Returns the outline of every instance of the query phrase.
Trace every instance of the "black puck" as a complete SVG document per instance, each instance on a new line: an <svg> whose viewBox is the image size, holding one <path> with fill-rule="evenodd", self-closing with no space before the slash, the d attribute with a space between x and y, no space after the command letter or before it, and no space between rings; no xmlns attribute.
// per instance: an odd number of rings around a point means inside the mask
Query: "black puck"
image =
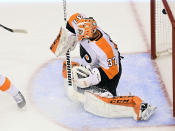
<svg viewBox="0 0 175 131"><path fill-rule="evenodd" d="M166 10L164 8L162 11L163 14L167 14Z"/></svg>

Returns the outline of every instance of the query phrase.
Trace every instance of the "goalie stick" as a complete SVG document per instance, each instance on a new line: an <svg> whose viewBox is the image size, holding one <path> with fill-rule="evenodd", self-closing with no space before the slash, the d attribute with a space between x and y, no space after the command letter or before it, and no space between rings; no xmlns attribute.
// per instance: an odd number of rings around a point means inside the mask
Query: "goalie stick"
<svg viewBox="0 0 175 131"><path fill-rule="evenodd" d="M4 29L14 33L27 33L27 31L23 29L12 29L5 26L1 24L0 23L0 27L4 28Z"/></svg>
<svg viewBox="0 0 175 131"><path fill-rule="evenodd" d="M68 86L72 87L73 86L72 81L71 63L70 50L71 47L69 46L72 44L69 44L70 42L68 38L68 34L66 30L67 29L65 29L61 27L59 34L54 42L51 46L50 48L53 53L58 57L61 58L62 55L66 55L66 62L67 78ZM67 21L66 6L66 0L63 0L63 4L64 16L65 26Z"/></svg>
<svg viewBox="0 0 175 131"><path fill-rule="evenodd" d="M67 78L68 84L71 88L73 86L72 82L72 78L71 65L70 49L69 48L66 54L66 62L67 74ZM67 18L66 5L66 0L63 0L63 4L64 18L65 24L66 26Z"/></svg>

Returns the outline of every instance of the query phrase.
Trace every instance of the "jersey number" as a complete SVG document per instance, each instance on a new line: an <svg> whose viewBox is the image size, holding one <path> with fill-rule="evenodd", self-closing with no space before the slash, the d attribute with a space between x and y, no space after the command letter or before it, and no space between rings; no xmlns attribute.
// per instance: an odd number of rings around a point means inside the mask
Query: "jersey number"
<svg viewBox="0 0 175 131"><path fill-rule="evenodd" d="M81 20L82 18L81 14L80 16L79 14L73 21L76 25L77 21Z"/></svg>
<svg viewBox="0 0 175 131"><path fill-rule="evenodd" d="M113 58L107 59L108 65L108 67L111 67L117 65L117 60L115 56Z"/></svg>

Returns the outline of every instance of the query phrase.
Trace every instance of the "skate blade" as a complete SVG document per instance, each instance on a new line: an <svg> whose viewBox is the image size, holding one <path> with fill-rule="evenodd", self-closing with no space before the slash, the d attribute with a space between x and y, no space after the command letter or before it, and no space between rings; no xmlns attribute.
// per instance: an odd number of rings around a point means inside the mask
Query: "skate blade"
<svg viewBox="0 0 175 131"><path fill-rule="evenodd" d="M147 116L142 119L143 120L148 120L155 111L157 108L158 107L152 107L154 108L150 109L150 111L144 115L146 115Z"/></svg>

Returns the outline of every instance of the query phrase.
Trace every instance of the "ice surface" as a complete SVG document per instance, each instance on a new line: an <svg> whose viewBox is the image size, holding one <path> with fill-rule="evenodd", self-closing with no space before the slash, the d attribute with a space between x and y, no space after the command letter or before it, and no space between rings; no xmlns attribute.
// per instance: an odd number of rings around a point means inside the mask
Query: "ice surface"
<svg viewBox="0 0 175 131"><path fill-rule="evenodd" d="M82 106L76 105L68 101L66 97L61 98L63 101L59 99L55 101L53 93L56 95L58 87L55 89L49 86L45 89L50 89L50 92L45 94L49 100L45 101L39 106L36 101L32 102L34 94L32 93L32 97L29 89L28 88L32 83L30 82L32 77L33 82L36 82L36 78L39 79L38 74L35 76L40 66L45 63L44 67L52 65L56 67L57 62L53 61L48 64L46 63L56 57L50 52L49 47L58 34L59 29L61 25L64 25L63 16L63 8L61 2L52 3L52 2L45 3L44 1L36 3L29 2L25 4L23 3L7 3L14 0L0 0L1 4L0 5L1 24L11 28L19 28L28 30L28 34L17 34L8 32L1 28L0 31L0 73L9 77L16 87L23 93L26 98L27 104L27 110L23 111L17 109L15 101L7 94L0 91L0 102L1 106L0 111L0 130L5 131L50 131L67 131L71 129L65 127L74 128L69 125L76 125L71 123L71 121L67 121L68 124L60 126L61 122L56 119L57 116L63 112L59 112L60 108L64 109L65 106L58 108L57 101L67 104L67 107L71 107L72 112L76 112ZM141 52L148 52L139 29L137 28L136 19L133 15L129 2L118 3L120 2L111 3L105 2L107 3L67 3L68 16L76 12L80 12L90 16L93 16L104 31L111 35L112 39L118 44L121 53L129 54ZM171 62L171 57L167 62L165 57L157 60L160 67L160 72L161 72L168 92L172 99ZM148 40L150 35L149 2L145 3L135 2L140 19L143 24L143 28L147 34ZM158 126L151 126L151 123L150 126L146 128L138 128L137 125L133 128L114 128L109 131L148 131L146 130L155 131L175 131L175 126L162 125ZM125 87L126 91L122 90L123 85L119 84L118 91L124 95L134 90L133 86ZM51 100L56 102L53 115L46 111L51 107L47 107L50 103ZM44 91L41 90L41 94L38 98L38 102L44 100L42 97ZM42 85L36 85L36 89L42 88L46 81L44 81ZM142 97L152 103L153 101L144 96ZM171 125L170 120L166 115L167 123ZM54 67L52 76L58 71ZM159 116L161 120L165 118L163 114ZM159 110L159 106L157 111L151 119L152 120ZM47 108L40 110L41 105ZM64 93L59 90L60 94L64 96ZM49 84L58 85L58 83L48 83ZM46 78L50 80L50 74ZM39 72L44 72L42 68ZM36 92L31 88L30 88L32 92ZM95 117L93 115L87 114L89 116ZM107 124L109 119L105 119ZM44 77L40 75L40 79ZM38 111L35 107L39 107ZM67 116L75 114L67 114ZM18 0L23 2L25 0ZM128 119L125 120L129 123ZM4 3L1 1L7 1ZM37 93L40 93L39 89ZM136 95L136 92L132 93ZM81 110L82 113L85 110ZM44 116L50 116L49 118ZM89 119L87 122L93 119ZM131 79L135 80L136 78ZM167 109L166 112L170 109ZM55 90L55 92L51 91ZM116 124L115 126L120 124Z"/></svg>
<svg viewBox="0 0 175 131"><path fill-rule="evenodd" d="M74 103L68 99L65 93L63 82L62 73L62 60L54 60L49 63L38 72L33 79L32 83L32 87L30 88L31 96L32 100L39 109L47 116L56 121L60 124L70 128L77 129L86 129L84 128L93 129L99 129L129 127L157 126L164 125L174 125L175 121L172 116L172 112L166 98L164 93L161 88L160 82L152 64L149 54L145 53L141 54L127 55L123 56L126 57L122 60L123 70L122 76L118 86L117 91L121 95L128 95L130 91L132 94L140 97L146 102L148 102L155 106L159 107L158 108L151 118L147 121L141 121L137 122L131 118L124 118L112 119L99 117L92 114L88 113L84 110L80 104Z"/></svg>

